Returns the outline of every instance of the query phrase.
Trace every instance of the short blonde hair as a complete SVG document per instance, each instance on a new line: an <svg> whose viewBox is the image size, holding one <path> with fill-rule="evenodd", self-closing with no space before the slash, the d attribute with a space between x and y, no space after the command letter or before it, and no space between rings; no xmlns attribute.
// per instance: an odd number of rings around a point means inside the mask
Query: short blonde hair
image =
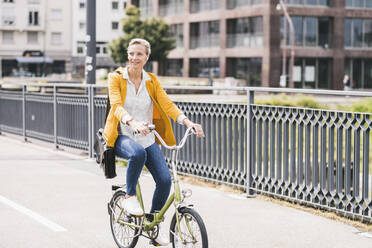
<svg viewBox="0 0 372 248"><path fill-rule="evenodd" d="M147 40L139 38L135 38L133 39L129 42L129 43L128 47L132 45L139 44L144 46L146 50L147 55L150 55L151 53L151 46L149 42Z"/></svg>

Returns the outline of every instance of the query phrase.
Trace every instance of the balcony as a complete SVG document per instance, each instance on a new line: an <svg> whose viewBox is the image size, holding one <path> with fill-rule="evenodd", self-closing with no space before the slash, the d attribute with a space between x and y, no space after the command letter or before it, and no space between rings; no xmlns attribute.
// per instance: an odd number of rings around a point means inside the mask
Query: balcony
<svg viewBox="0 0 372 248"><path fill-rule="evenodd" d="M227 37L227 44L226 44L228 48L239 47L247 47L251 48L262 47L263 45L263 35L261 34L251 35L244 33L240 33L238 34L228 34Z"/></svg>
<svg viewBox="0 0 372 248"><path fill-rule="evenodd" d="M220 43L220 39L219 34L210 34L208 35L191 37L190 40L190 48L192 49L206 47L219 47Z"/></svg>

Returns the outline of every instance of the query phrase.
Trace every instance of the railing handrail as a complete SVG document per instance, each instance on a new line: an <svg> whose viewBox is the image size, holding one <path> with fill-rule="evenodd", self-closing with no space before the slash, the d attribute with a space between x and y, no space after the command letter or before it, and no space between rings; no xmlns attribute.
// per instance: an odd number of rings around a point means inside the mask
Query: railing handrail
<svg viewBox="0 0 372 248"><path fill-rule="evenodd" d="M312 89L303 89L285 88L263 87L229 87L207 86L180 86L164 85L163 87L164 89L187 90L225 91L238 91L255 92L278 93L291 93L304 94L327 95L352 96L368 97L372 97L372 92L362 91L354 91L334 90ZM86 84L54 83L47 84L29 83L10 83L13 85L25 86L48 87L58 87L87 88L107 88L107 85L90 85Z"/></svg>

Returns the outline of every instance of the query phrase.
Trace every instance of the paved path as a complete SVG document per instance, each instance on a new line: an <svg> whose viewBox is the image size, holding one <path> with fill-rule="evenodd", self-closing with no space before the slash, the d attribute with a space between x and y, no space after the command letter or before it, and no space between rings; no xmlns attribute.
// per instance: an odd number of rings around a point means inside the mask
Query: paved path
<svg viewBox="0 0 372 248"><path fill-rule="evenodd" d="M116 248L111 235L106 205L111 195L110 184L123 182L125 169L119 169L118 177L112 180L105 180L99 168L92 160L28 143L1 135L0 140L0 248ZM191 185L183 184L186 188L191 188L194 193L189 203L194 203L195 207L204 219L209 235L210 248L244 248L248 247L261 248L288 247L351 248L372 248L372 238L360 235L355 228L335 221L258 199L247 199L241 196ZM145 173L141 178L144 195L150 199L154 185L152 179ZM136 247L151 247L146 240L141 240ZM166 220L168 224L172 214L168 214Z"/></svg>

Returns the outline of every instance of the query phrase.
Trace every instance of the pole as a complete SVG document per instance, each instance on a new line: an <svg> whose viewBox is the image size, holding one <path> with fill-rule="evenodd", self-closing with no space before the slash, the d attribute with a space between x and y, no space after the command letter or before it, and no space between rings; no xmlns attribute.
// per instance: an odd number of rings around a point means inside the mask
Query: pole
<svg viewBox="0 0 372 248"><path fill-rule="evenodd" d="M85 79L87 84L95 84L96 78L95 79L96 63L96 0L87 0L87 10L86 15L87 25L86 46L86 50L85 73Z"/></svg>
<svg viewBox="0 0 372 248"><path fill-rule="evenodd" d="M283 46L282 63L283 63L282 68L282 74L283 78L286 78L286 66L287 46L287 21L285 17L283 20L284 32L283 36L284 42Z"/></svg>
<svg viewBox="0 0 372 248"><path fill-rule="evenodd" d="M294 46L294 26L292 20L287 11L286 5L285 4L283 0L280 0L280 4L283 9L284 14L289 23L291 38L291 53L290 72L290 76L289 74L290 82L290 88L294 88L293 75L294 59L295 55Z"/></svg>

